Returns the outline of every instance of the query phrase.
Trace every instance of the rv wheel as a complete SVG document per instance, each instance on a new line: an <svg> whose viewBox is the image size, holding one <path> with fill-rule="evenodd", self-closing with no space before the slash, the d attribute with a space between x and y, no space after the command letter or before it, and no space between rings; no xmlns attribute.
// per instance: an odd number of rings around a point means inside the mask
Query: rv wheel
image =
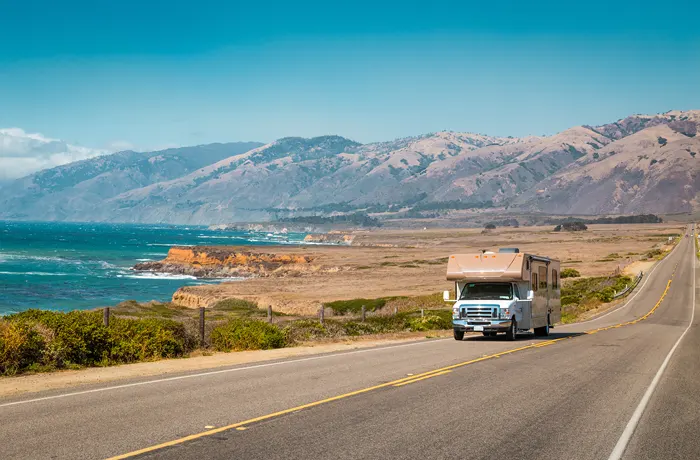
<svg viewBox="0 0 700 460"><path fill-rule="evenodd" d="M511 341L515 340L516 339L517 331L517 323L515 319L513 317L510 327L506 333L506 340Z"/></svg>
<svg viewBox="0 0 700 460"><path fill-rule="evenodd" d="M461 331L453 330L454 339L458 341L462 341L464 337L464 331Z"/></svg>

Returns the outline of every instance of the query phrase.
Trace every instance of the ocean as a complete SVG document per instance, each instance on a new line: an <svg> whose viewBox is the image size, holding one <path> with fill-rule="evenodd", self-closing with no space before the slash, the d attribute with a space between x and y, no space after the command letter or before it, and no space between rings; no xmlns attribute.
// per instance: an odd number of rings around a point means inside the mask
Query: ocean
<svg viewBox="0 0 700 460"><path fill-rule="evenodd" d="M130 268L139 262L165 258L169 247L185 245L241 245L302 244L306 234L275 235L264 232L212 231L205 227L160 225L33 222L0 222L0 315L36 308L66 311L111 306L126 300L147 301L168 301L180 286L214 283L221 280L200 280L189 276L134 272Z"/></svg>

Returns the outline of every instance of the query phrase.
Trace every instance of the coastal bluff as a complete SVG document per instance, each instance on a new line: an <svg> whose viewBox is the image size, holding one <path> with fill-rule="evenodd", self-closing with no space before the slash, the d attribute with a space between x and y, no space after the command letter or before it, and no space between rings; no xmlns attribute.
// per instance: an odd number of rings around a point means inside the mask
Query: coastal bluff
<svg viewBox="0 0 700 460"><path fill-rule="evenodd" d="M185 275L206 279L217 278L227 278L279 276L312 270L311 263L315 257L303 254L260 252L240 247L191 246L187 247L172 247L164 260L139 263L132 268L136 271L141 271Z"/></svg>

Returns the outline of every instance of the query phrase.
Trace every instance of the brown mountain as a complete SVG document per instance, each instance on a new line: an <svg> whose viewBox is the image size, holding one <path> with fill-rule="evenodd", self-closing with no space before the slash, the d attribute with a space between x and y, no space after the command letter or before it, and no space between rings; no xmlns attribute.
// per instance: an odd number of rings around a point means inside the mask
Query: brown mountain
<svg viewBox="0 0 700 460"><path fill-rule="evenodd" d="M86 201L80 197L86 186L82 178L73 177L70 165L20 179L21 187L9 185L11 192L0 204L0 217L34 219L49 216L56 219L137 222L214 223L271 219L290 215L356 211L378 212L401 209L418 211L478 207L503 208L566 214L594 214L669 213L699 210L698 191L700 140L696 135L700 124L700 111L675 111L657 115L636 115L601 126L577 126L552 136L516 138L466 133L445 132L364 145L335 135L310 139L287 138L211 162L190 171L125 188L118 192ZM61 177L61 200L51 200L52 191L43 189L48 177ZM84 170L93 160L87 160L79 170Z"/></svg>

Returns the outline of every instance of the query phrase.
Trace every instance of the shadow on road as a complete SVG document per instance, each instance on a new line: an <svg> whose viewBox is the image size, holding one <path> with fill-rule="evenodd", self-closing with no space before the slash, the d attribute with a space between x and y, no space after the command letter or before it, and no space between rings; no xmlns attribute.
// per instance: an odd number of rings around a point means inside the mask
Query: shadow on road
<svg viewBox="0 0 700 460"><path fill-rule="evenodd" d="M585 334L581 332L556 332L550 331L549 335L545 337L535 336L534 333L524 333L518 334L514 342L530 340L541 341L545 341L563 338L577 337ZM505 334L497 334L494 338L494 336L473 335L465 336L464 341L475 342L505 341L507 341Z"/></svg>

